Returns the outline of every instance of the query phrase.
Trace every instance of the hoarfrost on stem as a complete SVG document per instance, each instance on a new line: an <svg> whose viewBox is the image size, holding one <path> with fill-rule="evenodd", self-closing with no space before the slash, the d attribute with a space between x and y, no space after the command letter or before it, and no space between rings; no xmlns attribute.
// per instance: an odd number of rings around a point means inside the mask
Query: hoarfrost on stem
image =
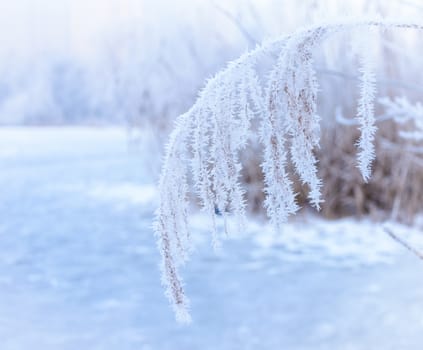
<svg viewBox="0 0 423 350"><path fill-rule="evenodd" d="M230 214L236 216L240 230L245 217L244 191L240 182L241 165L240 152L248 143L256 125L260 125L260 140L263 151L262 169L264 176L265 207L271 222L276 230L280 230L287 217L299 210L288 170L289 161L303 183L309 188L309 202L318 209L322 200L314 150L319 147L320 119L316 112L317 104L318 83L313 65L313 50L332 34L351 31L362 28L405 28L423 30L421 25L380 20L361 20L324 24L301 30L290 35L265 42L238 58L208 81L190 110L179 117L167 147L159 185L159 206L156 213L155 228L162 257L162 280L179 322L189 322L191 318L188 311L189 303L184 291L179 269L189 256L191 243L188 227L188 208L189 184L191 180L202 209L210 216L213 246L218 246L220 242L214 212L219 211L225 219ZM357 115L361 133L358 143L358 165L364 180L369 179L374 152L373 142L376 129L374 123L375 76L373 62L363 48L360 53L360 92ZM275 57L271 70L262 87L256 66L262 58L271 59ZM366 48L365 36L359 36L364 40L359 44Z"/></svg>

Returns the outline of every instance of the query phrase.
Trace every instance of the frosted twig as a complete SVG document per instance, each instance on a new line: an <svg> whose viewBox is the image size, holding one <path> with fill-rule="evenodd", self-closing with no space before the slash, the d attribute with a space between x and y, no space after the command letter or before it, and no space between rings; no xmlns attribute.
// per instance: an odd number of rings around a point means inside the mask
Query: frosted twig
<svg viewBox="0 0 423 350"><path fill-rule="evenodd" d="M263 147L263 163L265 204L269 218L277 231L288 217L299 209L288 170L288 161L309 190L309 202L318 209L321 202L321 182L317 173L317 159L315 154L320 142L320 119L317 113L318 83L313 62L313 50L331 35L368 27L414 29L423 30L423 25L383 20L363 20L327 23L303 29L289 35L265 42L231 62L207 82L191 109L179 118L166 150L159 186L159 207L157 211L155 227L162 256L163 283L179 320L189 321L188 300L185 295L178 269L188 258L191 243L187 225L188 207L188 182L192 180L194 188L203 209L212 218L213 243L218 244L215 217L216 208L225 216L233 214L239 222L243 221L245 214L244 190L240 182L242 166L239 153L247 146L252 134L252 125L261 125L260 140ZM372 61L362 51L361 56L361 93L357 115L361 133L358 158L360 169L365 180L370 177L370 166L374 156L373 140L375 131L373 108L375 84ZM263 88L257 73L257 64L260 60L276 58Z"/></svg>
<svg viewBox="0 0 423 350"><path fill-rule="evenodd" d="M423 260L423 253L422 253L413 247L408 243L397 235L390 229L388 227L384 226L383 230L394 240L401 245L420 259Z"/></svg>

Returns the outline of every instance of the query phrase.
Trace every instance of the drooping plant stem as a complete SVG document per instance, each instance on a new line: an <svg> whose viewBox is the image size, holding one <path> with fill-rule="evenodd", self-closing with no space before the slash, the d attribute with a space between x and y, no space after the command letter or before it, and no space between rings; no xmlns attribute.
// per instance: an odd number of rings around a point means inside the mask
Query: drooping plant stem
<svg viewBox="0 0 423 350"><path fill-rule="evenodd" d="M190 237L188 227L188 209L189 183L191 179L202 208L210 217L214 245L219 245L215 211L222 213L224 218L231 212L241 224L245 215L244 191L239 181L242 168L239 154L247 145L253 131L252 124L260 125L260 141L262 145L265 201L267 213L275 229L279 230L288 216L295 213L298 209L287 166L289 161L301 180L309 188L309 202L318 209L322 200L320 192L321 182L317 175L317 160L314 153L320 142L320 119L317 113L318 84L313 63L313 53L316 47L331 35L363 28L375 28L386 29L395 28L423 30L423 25L382 20L363 20L359 21L344 21L314 26L277 39L267 41L239 57L206 83L197 100L190 110L179 117L167 147L159 185L160 194L155 226L162 258L163 281L179 321L189 322L188 302L178 270L188 257L190 250ZM358 166L365 180L369 178L374 155L373 142L376 129L374 124L373 109L375 79L372 64L366 58L366 52L361 52L362 61L359 106L357 116L361 137L359 141ZM263 59L276 57L268 77L262 87L257 71L257 64ZM366 44L369 34L360 38Z"/></svg>

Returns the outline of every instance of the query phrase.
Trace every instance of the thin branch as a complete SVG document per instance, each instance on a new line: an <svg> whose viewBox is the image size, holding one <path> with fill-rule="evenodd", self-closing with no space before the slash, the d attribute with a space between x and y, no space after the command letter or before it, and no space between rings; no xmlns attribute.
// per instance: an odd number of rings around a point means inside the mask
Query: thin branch
<svg viewBox="0 0 423 350"><path fill-rule="evenodd" d="M214 7L233 23L238 29L246 39L251 47L255 46L257 44L258 40L256 40L253 36L245 27L241 22L236 16L213 1L212 3Z"/></svg>
<svg viewBox="0 0 423 350"><path fill-rule="evenodd" d="M395 234L392 230L385 226L384 225L383 229L390 237L398 243L400 244L419 258L419 259L423 260L423 254L417 250L408 243Z"/></svg>

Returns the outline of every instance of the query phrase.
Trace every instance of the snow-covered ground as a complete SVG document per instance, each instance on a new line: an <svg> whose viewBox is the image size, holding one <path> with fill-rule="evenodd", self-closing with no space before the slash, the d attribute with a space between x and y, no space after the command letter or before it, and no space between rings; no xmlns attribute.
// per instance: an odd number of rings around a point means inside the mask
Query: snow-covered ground
<svg viewBox="0 0 423 350"><path fill-rule="evenodd" d="M298 218L288 225L281 236L273 234L267 224L252 220L243 236L234 235L225 240L221 251L213 252L207 230L207 219L198 214L192 217L193 235L196 239L197 249L188 265L182 271L191 303L194 322L189 326L178 325L163 294L158 267L159 255L151 229L156 193L148 162L141 152L129 152L125 131L117 129L73 128L3 128L0 134L0 350L18 350L173 349L184 350L229 349L340 349L344 350L363 349L421 349L423 345L423 263L394 242L375 224L350 220L327 222L308 215ZM396 226L397 232L418 247L423 247L420 233Z"/></svg>

